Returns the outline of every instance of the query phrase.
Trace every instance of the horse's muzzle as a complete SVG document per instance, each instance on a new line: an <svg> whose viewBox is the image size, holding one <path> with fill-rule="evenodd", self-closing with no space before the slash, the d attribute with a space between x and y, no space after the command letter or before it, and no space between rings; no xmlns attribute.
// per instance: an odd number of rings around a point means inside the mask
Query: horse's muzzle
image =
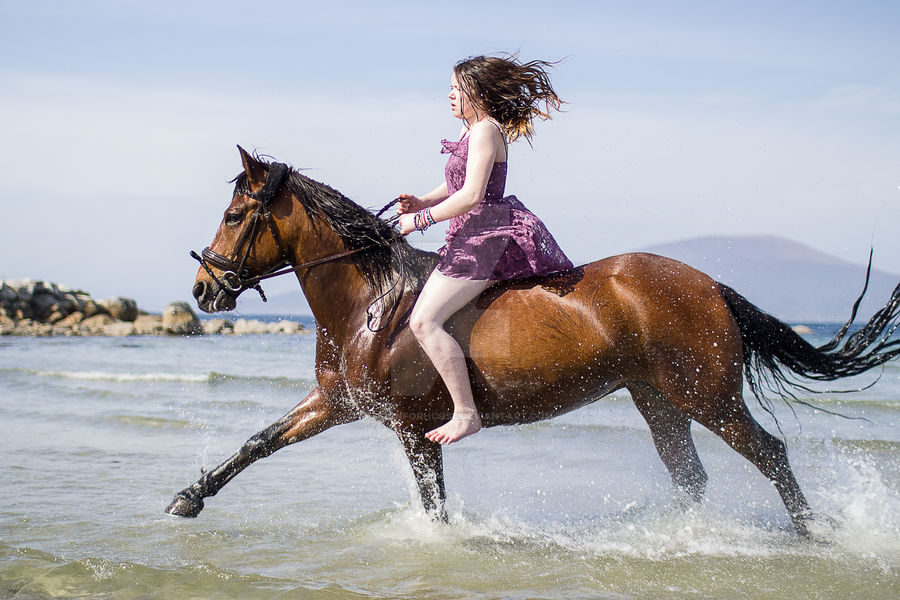
<svg viewBox="0 0 900 600"><path fill-rule="evenodd" d="M210 313L235 310L237 303L237 296L228 290L220 286L216 282L197 281L193 288L192 293L197 302L199 308L205 312Z"/></svg>

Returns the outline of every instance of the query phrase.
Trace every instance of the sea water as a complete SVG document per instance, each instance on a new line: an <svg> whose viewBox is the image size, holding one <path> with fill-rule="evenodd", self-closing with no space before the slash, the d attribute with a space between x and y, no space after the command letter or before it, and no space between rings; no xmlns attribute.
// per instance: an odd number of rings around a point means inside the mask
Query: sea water
<svg viewBox="0 0 900 600"><path fill-rule="evenodd" d="M864 391L801 396L842 417L801 406L774 405L796 477L817 515L815 541L798 539L776 491L758 471L709 432L695 424L694 438L710 479L703 503L686 506L656 454L646 425L624 391L562 417L531 425L488 429L444 451L450 527L430 522L417 503L409 467L394 434L370 420L338 427L282 450L248 468L211 499L197 519L180 519L162 513L172 496L237 449L244 440L288 411L314 387L314 337L278 336L0 338L0 598L331 598L897 598L900 590L900 361L834 386ZM761 423L775 434L777 425L749 398L748 402Z"/></svg>

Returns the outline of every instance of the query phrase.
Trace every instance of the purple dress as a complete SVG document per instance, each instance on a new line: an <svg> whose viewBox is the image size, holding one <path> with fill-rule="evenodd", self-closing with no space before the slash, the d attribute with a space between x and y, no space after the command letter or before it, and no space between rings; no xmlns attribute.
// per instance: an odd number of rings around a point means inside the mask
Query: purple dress
<svg viewBox="0 0 900 600"><path fill-rule="evenodd" d="M504 196L507 171L507 162L495 162L489 177L484 199L470 211L450 219L445 244L438 252L441 257L436 268L443 274L452 278L475 280L506 280L553 273L574 268L572 264L560 248L542 221L532 213L514 196ZM467 135L458 142L442 141L442 152L451 154L444 169L449 194L453 194L464 186L469 139Z"/></svg>

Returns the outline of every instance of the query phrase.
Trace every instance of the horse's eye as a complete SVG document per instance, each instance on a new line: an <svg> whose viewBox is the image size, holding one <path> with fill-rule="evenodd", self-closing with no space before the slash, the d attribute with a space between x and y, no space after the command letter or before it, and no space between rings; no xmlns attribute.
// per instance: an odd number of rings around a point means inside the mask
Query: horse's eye
<svg viewBox="0 0 900 600"><path fill-rule="evenodd" d="M241 223L243 219L242 213L238 212L230 212L225 214L224 221L226 225L236 225Z"/></svg>

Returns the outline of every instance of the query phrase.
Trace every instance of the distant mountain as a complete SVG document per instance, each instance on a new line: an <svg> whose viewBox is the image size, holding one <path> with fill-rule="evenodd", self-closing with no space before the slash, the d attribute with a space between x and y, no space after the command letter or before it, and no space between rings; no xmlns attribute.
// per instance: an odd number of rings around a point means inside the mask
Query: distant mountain
<svg viewBox="0 0 900 600"><path fill-rule="evenodd" d="M642 250L670 257L690 265L733 288L762 309L788 322L839 322L848 319L853 303L861 291L865 280L865 265L851 263L796 242L774 236L748 236L744 237L704 237L648 247ZM858 319L867 319L887 301L900 276L873 269L868 291L860 309Z"/></svg>
<svg viewBox="0 0 900 600"><path fill-rule="evenodd" d="M732 287L762 309L790 323L819 322L844 322L848 317L853 303L862 289L865 278L865 265L851 263L796 242L773 236L747 236L743 237L704 237L648 247L641 250L670 257L688 264ZM239 301L239 312L246 314L310 315L311 310L297 285L293 291L271 294L268 303L263 304L253 291L246 292ZM867 319L887 301L900 276L873 269L868 292L859 312L859 318Z"/></svg>

